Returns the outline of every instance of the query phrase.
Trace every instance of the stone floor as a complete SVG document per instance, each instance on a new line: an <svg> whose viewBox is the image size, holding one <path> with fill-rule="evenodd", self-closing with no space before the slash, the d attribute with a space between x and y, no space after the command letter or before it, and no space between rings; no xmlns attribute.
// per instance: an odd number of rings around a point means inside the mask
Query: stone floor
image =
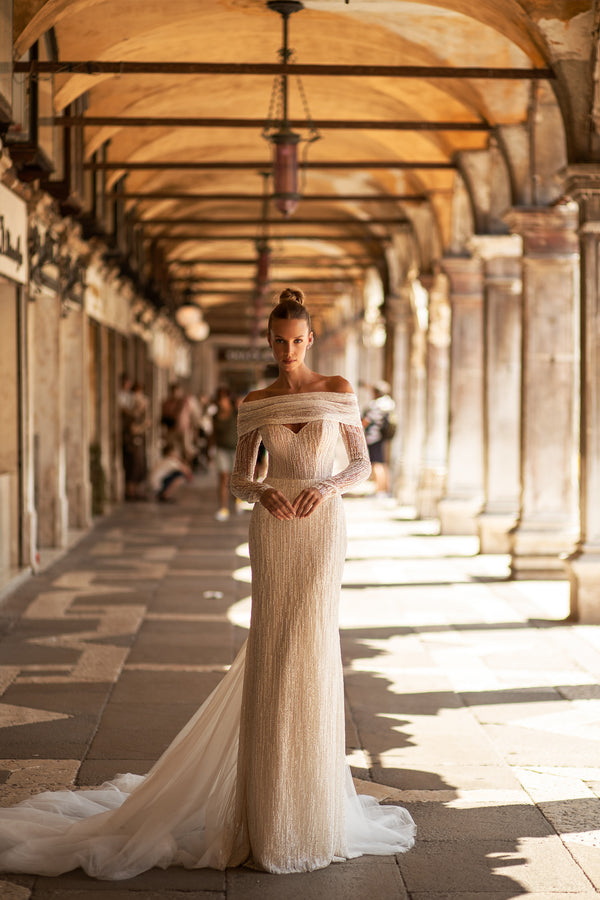
<svg viewBox="0 0 600 900"><path fill-rule="evenodd" d="M10 900L360 900L484 900L586 898L600 893L600 628L564 624L568 593L564 582L506 582L506 557L476 557L474 539L437 536L435 524L409 521L392 503L367 496L346 500L350 538L341 609L341 629L346 682L348 754L357 777L372 783L370 791L407 805L418 824L418 843L408 854L381 858L367 857L304 875L272 876L249 870L212 871L156 870L127 882L96 882L77 871L56 879L0 875L0 897ZM222 676L245 637L249 608L249 573L246 547L248 512L216 524L212 483L205 478L189 488L177 505L131 504L114 512L49 569L19 586L0 606L0 802L7 805L42 789L96 784L117 772L145 772Z"/></svg>

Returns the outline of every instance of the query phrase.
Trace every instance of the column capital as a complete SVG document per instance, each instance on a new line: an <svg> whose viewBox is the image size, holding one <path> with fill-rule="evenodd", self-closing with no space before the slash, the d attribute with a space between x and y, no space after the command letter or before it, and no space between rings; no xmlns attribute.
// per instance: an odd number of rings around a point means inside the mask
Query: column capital
<svg viewBox="0 0 600 900"><path fill-rule="evenodd" d="M578 201L583 197L588 197L596 195L600 195L600 164L574 164L568 166L563 170L563 174L565 181L565 186L564 193L566 198Z"/></svg>
<svg viewBox="0 0 600 900"><path fill-rule="evenodd" d="M447 256L440 260L441 269L447 275L450 285L450 296L452 300L460 297L473 299L482 297L483 285L483 271L481 258L475 257L457 257Z"/></svg>
<svg viewBox="0 0 600 900"><path fill-rule="evenodd" d="M411 317L411 307L410 292L408 287L403 287L386 295L383 307L383 311L387 322L391 325L401 325L410 321Z"/></svg>
<svg viewBox="0 0 600 900"><path fill-rule="evenodd" d="M522 236L523 242L523 256L528 257L534 256L553 257L568 257L577 256L579 252L578 226L579 220L577 203L569 202L550 207L514 207L505 214L504 219L512 232Z"/></svg>
<svg viewBox="0 0 600 900"><path fill-rule="evenodd" d="M485 235L474 235L468 243L469 248L474 255L486 262L493 259L502 258L520 258L523 251L523 244L522 237L516 233L511 234Z"/></svg>

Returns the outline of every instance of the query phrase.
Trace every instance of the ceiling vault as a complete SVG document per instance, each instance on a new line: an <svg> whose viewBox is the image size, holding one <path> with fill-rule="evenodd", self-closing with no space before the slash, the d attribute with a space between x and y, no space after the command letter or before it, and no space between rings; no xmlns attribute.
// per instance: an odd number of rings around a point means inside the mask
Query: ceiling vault
<svg viewBox="0 0 600 900"><path fill-rule="evenodd" d="M461 242L482 224L494 234L506 233L503 211L509 203L532 204L553 175L544 171L555 141L561 140L561 115L574 95L564 94L565 72L577 57L577 42L587 39L586 0L496 0L470 4L462 0L386 0L363 4L329 0L310 3L293 24L293 41L279 45L280 27L266 0L183 0L171 5L152 0L14 0L13 11L15 42L13 121L6 126L7 146L20 178L39 182L64 215L78 217L83 238L106 246L106 262L154 306L175 316L188 290L203 308L210 331L250 339L269 293L285 283L306 288L319 313L319 329L332 334L342 321L359 320L374 296L385 314L386 296L416 276L427 286L447 254L467 252Z"/></svg>

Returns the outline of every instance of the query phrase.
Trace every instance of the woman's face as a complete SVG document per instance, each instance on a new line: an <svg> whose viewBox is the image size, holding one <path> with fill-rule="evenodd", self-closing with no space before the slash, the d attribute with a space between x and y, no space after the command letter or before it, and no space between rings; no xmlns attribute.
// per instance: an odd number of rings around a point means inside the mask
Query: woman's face
<svg viewBox="0 0 600 900"><path fill-rule="evenodd" d="M306 321L301 319L281 319L273 318L268 339L276 362L282 371L290 371L302 365L307 350L313 342L313 333L309 331Z"/></svg>

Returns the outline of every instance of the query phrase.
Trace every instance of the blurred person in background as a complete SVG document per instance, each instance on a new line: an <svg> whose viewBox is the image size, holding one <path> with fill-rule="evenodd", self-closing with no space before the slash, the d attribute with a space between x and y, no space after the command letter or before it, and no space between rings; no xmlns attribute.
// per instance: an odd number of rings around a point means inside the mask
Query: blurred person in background
<svg viewBox="0 0 600 900"><path fill-rule="evenodd" d="M237 444L237 407L233 396L229 388L221 386L217 390L215 401L216 409L212 418L212 433L210 441L213 449L217 474L217 490L219 507L215 515L216 521L226 521L230 515L229 505L230 499L229 483L235 457L235 452Z"/></svg>
<svg viewBox="0 0 600 900"><path fill-rule="evenodd" d="M390 394L391 389L388 382L382 380L375 383L372 387L373 398L366 408L363 413L362 420L377 495L384 496L390 496L390 485L389 468L387 460L387 445L396 431L395 404Z"/></svg>

